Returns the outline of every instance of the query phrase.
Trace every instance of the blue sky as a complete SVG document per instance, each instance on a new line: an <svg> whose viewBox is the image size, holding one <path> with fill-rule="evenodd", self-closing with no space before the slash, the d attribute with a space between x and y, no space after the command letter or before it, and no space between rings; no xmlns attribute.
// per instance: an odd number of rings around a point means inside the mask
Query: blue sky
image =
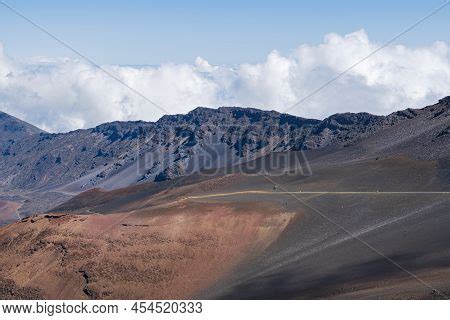
<svg viewBox="0 0 450 320"><path fill-rule="evenodd" d="M373 42L384 42L441 4L443 0L417 1L288 1L283 0L271 1L114 1L40 1L8 0L7 3L99 63L127 65L157 65L165 62L192 63L197 56L201 56L213 64L228 64L253 63L263 60L271 50L276 49L283 53L287 53L303 43L316 44L322 41L324 35L330 32L345 34L364 28ZM19 58L34 56L58 56L75 57L72 53L0 5L0 39L9 55ZM436 15L401 38L397 42L410 46L426 46L439 39L450 44L450 5Z"/></svg>

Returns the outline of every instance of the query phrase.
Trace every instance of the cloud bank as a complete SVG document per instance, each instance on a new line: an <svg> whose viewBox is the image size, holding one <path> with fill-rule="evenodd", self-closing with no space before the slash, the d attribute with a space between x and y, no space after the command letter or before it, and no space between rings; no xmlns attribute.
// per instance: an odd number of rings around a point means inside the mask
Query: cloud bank
<svg viewBox="0 0 450 320"><path fill-rule="evenodd" d="M371 42L363 29L343 36L334 33L326 35L320 45L303 44L285 56L276 51L271 52L263 62L256 64L243 64L236 66L216 66L199 57L193 64L165 64L155 67L101 66L172 114L185 113L198 106L216 107L223 106L244 106L283 111L377 48L379 44ZM51 132L58 132L90 127L109 121L122 120L138 120L155 121L164 113L97 68L81 60L62 58L36 58L20 61L8 56L0 42L0 110L5 111ZM441 41L427 47L414 48L398 45L386 47L295 108L289 109L288 113L311 118L323 118L334 113L364 111L377 114L386 114L405 107L422 107L450 94L450 50L448 45Z"/></svg>

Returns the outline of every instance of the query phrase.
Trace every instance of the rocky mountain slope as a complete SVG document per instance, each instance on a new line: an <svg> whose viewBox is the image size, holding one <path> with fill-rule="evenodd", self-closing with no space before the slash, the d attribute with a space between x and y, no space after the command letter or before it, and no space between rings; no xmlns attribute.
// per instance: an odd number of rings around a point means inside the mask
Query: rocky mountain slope
<svg viewBox="0 0 450 320"><path fill-rule="evenodd" d="M9 144L13 144L18 139L24 139L29 137L43 132L43 131L32 125L25 122L5 113L0 111L0 143L2 146ZM6 156L7 154L2 155ZM3 151L7 151L6 149Z"/></svg>
<svg viewBox="0 0 450 320"><path fill-rule="evenodd" d="M397 112L385 117L362 113L353 114L347 113L334 115L322 121L301 118L276 112L245 108L222 108L216 109L198 108L185 115L164 116L158 122L116 122L104 124L91 129L55 134L46 133L23 122L2 119L15 119L4 114L0 115L1 133L0 154L0 186L4 189L60 189L74 194L93 187L112 189L147 181L160 181L170 179L204 168L213 168L248 161L270 153L290 150L315 149L330 146L337 148L354 144L358 141L384 131L387 136L382 145L372 142L377 150L392 148L400 142L405 142L421 131L432 131L422 143L428 145L448 140L449 130L449 96L435 105L420 110L412 109ZM436 157L431 151L416 156Z"/></svg>

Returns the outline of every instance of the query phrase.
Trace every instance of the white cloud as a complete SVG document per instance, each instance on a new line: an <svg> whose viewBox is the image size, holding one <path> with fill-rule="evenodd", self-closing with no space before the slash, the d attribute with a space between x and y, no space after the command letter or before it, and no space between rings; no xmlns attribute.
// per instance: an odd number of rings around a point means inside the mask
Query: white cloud
<svg viewBox="0 0 450 320"><path fill-rule="evenodd" d="M224 105L248 106L283 111L377 48L379 44L371 43L365 31L361 30L344 36L332 33L325 36L323 43L313 46L304 43L286 57L276 51L271 52L264 61L258 64L243 64L233 67L212 65L207 61L198 57L193 64L165 64L155 67L102 66L129 85L171 113L185 113L198 106L218 107ZM94 126L107 121L140 119L150 121L158 119L164 113L100 70L80 60L43 58L34 58L27 61L18 61L6 55L0 42L0 109L19 117L49 131L63 131ZM378 114L386 114L404 107L419 107L433 103L438 99L450 94L450 47L440 41L431 46L419 48L410 48L399 45L386 47L295 108L288 110L293 114L305 117L322 118L334 113L350 111L365 111Z"/></svg>

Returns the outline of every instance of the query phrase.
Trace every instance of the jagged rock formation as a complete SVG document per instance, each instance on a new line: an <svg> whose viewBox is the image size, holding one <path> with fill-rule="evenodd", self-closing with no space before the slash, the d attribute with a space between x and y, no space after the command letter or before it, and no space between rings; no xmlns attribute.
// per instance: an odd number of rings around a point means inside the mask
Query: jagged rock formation
<svg viewBox="0 0 450 320"><path fill-rule="evenodd" d="M41 189L48 190L61 188L75 193L94 187L113 189L147 181L161 181L184 175L205 168L214 168L248 161L273 152L330 147L337 148L352 145L361 139L385 134L382 144L377 140L372 142L378 150L395 148L398 144L412 138L419 132L430 132L420 137L425 140L415 145L416 150L409 150L407 145L403 152L415 152L417 157L443 156L438 152L448 144L449 102L448 96L435 105L420 109L408 109L385 116L378 116L365 113L347 113L332 115L322 121L297 117L272 111L233 107L216 109L198 108L185 115L168 115L155 122L115 122L103 124L91 129L55 134L47 133L5 114L0 114L1 143L0 148L0 186L4 189ZM426 147L427 152L421 152L417 146ZM438 145L435 152L431 150L434 144Z"/></svg>

